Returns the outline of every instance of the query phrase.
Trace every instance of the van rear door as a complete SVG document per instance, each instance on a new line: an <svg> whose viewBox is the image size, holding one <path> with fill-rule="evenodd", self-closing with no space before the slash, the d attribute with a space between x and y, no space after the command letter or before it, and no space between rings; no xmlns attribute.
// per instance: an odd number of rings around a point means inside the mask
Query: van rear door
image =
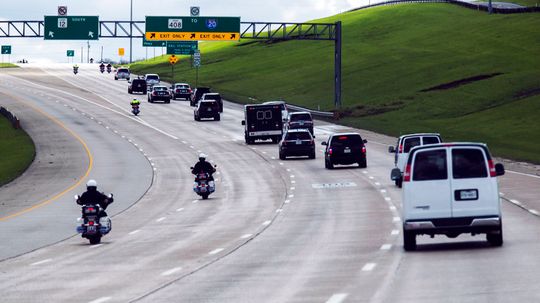
<svg viewBox="0 0 540 303"><path fill-rule="evenodd" d="M489 156L483 148L479 146L457 146L451 148L451 159L452 163L450 172L451 176L452 192L452 207L453 217L470 217L492 215L499 215L500 213L497 181L495 177L491 177L488 162Z"/></svg>
<svg viewBox="0 0 540 303"><path fill-rule="evenodd" d="M421 144L421 138L418 136L413 136L409 137L404 137L401 143L398 147L397 163L396 166L398 168L403 172L407 161L410 149L416 146L422 145Z"/></svg>
<svg viewBox="0 0 540 303"><path fill-rule="evenodd" d="M403 184L404 202L403 208L404 220L414 220L444 218L451 218L451 186L449 181L447 151L448 150L444 147L429 149L423 149L417 152L413 153L413 160L408 162L411 164L410 172L411 174L409 182L406 176Z"/></svg>

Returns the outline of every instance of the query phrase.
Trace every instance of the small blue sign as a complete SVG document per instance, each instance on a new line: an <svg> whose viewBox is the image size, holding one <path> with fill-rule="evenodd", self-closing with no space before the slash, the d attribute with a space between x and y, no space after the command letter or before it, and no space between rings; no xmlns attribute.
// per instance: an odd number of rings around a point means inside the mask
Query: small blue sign
<svg viewBox="0 0 540 303"><path fill-rule="evenodd" d="M206 22L206 27L209 29L213 29L217 28L218 22L217 24L217 19L207 19Z"/></svg>

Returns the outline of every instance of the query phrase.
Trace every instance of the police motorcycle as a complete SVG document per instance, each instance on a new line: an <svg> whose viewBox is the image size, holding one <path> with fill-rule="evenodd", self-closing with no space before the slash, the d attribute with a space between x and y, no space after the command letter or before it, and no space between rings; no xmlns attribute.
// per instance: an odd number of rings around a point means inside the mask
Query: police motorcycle
<svg viewBox="0 0 540 303"><path fill-rule="evenodd" d="M104 73L105 69L105 65L102 63L100 66L100 72L103 73Z"/></svg>
<svg viewBox="0 0 540 303"><path fill-rule="evenodd" d="M131 105L132 107L132 113L136 116L140 113L139 106L139 104L133 104Z"/></svg>
<svg viewBox="0 0 540 303"><path fill-rule="evenodd" d="M111 73L112 69L112 68L111 64L107 64L107 72L110 73Z"/></svg>
<svg viewBox="0 0 540 303"><path fill-rule="evenodd" d="M73 73L76 75L78 72L79 67L76 65L74 66L73 67Z"/></svg>
<svg viewBox="0 0 540 303"><path fill-rule="evenodd" d="M209 195L215 192L215 182L210 178L210 174L206 172L201 171L201 172L195 174L195 179L193 187L194 192L200 196L204 199L208 199ZM193 167L190 168L193 169Z"/></svg>
<svg viewBox="0 0 540 303"><path fill-rule="evenodd" d="M100 204L83 204L82 207L82 216L77 219L78 225L76 229L78 233L80 233L83 238L87 238L92 245L101 243L101 238L110 232L112 227L112 223L109 217L105 215L104 210ZM112 193L108 195L109 205L113 200L113 195ZM75 200L78 201L80 198L79 194L74 196Z"/></svg>

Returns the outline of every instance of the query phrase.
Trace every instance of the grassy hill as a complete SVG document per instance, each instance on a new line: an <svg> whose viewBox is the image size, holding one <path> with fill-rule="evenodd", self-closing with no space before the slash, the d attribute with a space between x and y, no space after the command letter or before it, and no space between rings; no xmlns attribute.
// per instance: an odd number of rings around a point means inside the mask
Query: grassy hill
<svg viewBox="0 0 540 303"><path fill-rule="evenodd" d="M8 120L4 116L0 115L0 186L9 182L24 172L28 166L32 163L35 153L35 147L30 137L21 129L14 129Z"/></svg>
<svg viewBox="0 0 540 303"><path fill-rule="evenodd" d="M447 4L411 4L375 8L342 14L319 20L321 22L343 21L343 115L342 123L394 135L417 131L438 131L448 140L466 140L487 142L496 155L540 163L540 143L537 136L540 131L540 38L540 14L492 15ZM238 43L201 42L202 66L199 72L199 85L209 85L229 99L244 103L277 99L283 99L292 104L325 110L333 110L333 42L293 41L272 43L243 40ZM135 64L130 67L137 73L156 72L166 79L171 77L171 69L166 57ZM175 67L175 81L185 81L194 84L195 74L186 56Z"/></svg>

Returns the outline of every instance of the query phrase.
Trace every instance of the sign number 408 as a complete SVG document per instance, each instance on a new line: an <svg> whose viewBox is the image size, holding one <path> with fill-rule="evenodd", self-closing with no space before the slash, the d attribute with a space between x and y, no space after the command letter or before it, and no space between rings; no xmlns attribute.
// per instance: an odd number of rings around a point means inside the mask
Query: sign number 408
<svg viewBox="0 0 540 303"><path fill-rule="evenodd" d="M182 29L182 19L168 19L168 28L171 29Z"/></svg>
<svg viewBox="0 0 540 303"><path fill-rule="evenodd" d="M60 18L56 19L58 20L58 28L67 28L68 25L67 18Z"/></svg>

